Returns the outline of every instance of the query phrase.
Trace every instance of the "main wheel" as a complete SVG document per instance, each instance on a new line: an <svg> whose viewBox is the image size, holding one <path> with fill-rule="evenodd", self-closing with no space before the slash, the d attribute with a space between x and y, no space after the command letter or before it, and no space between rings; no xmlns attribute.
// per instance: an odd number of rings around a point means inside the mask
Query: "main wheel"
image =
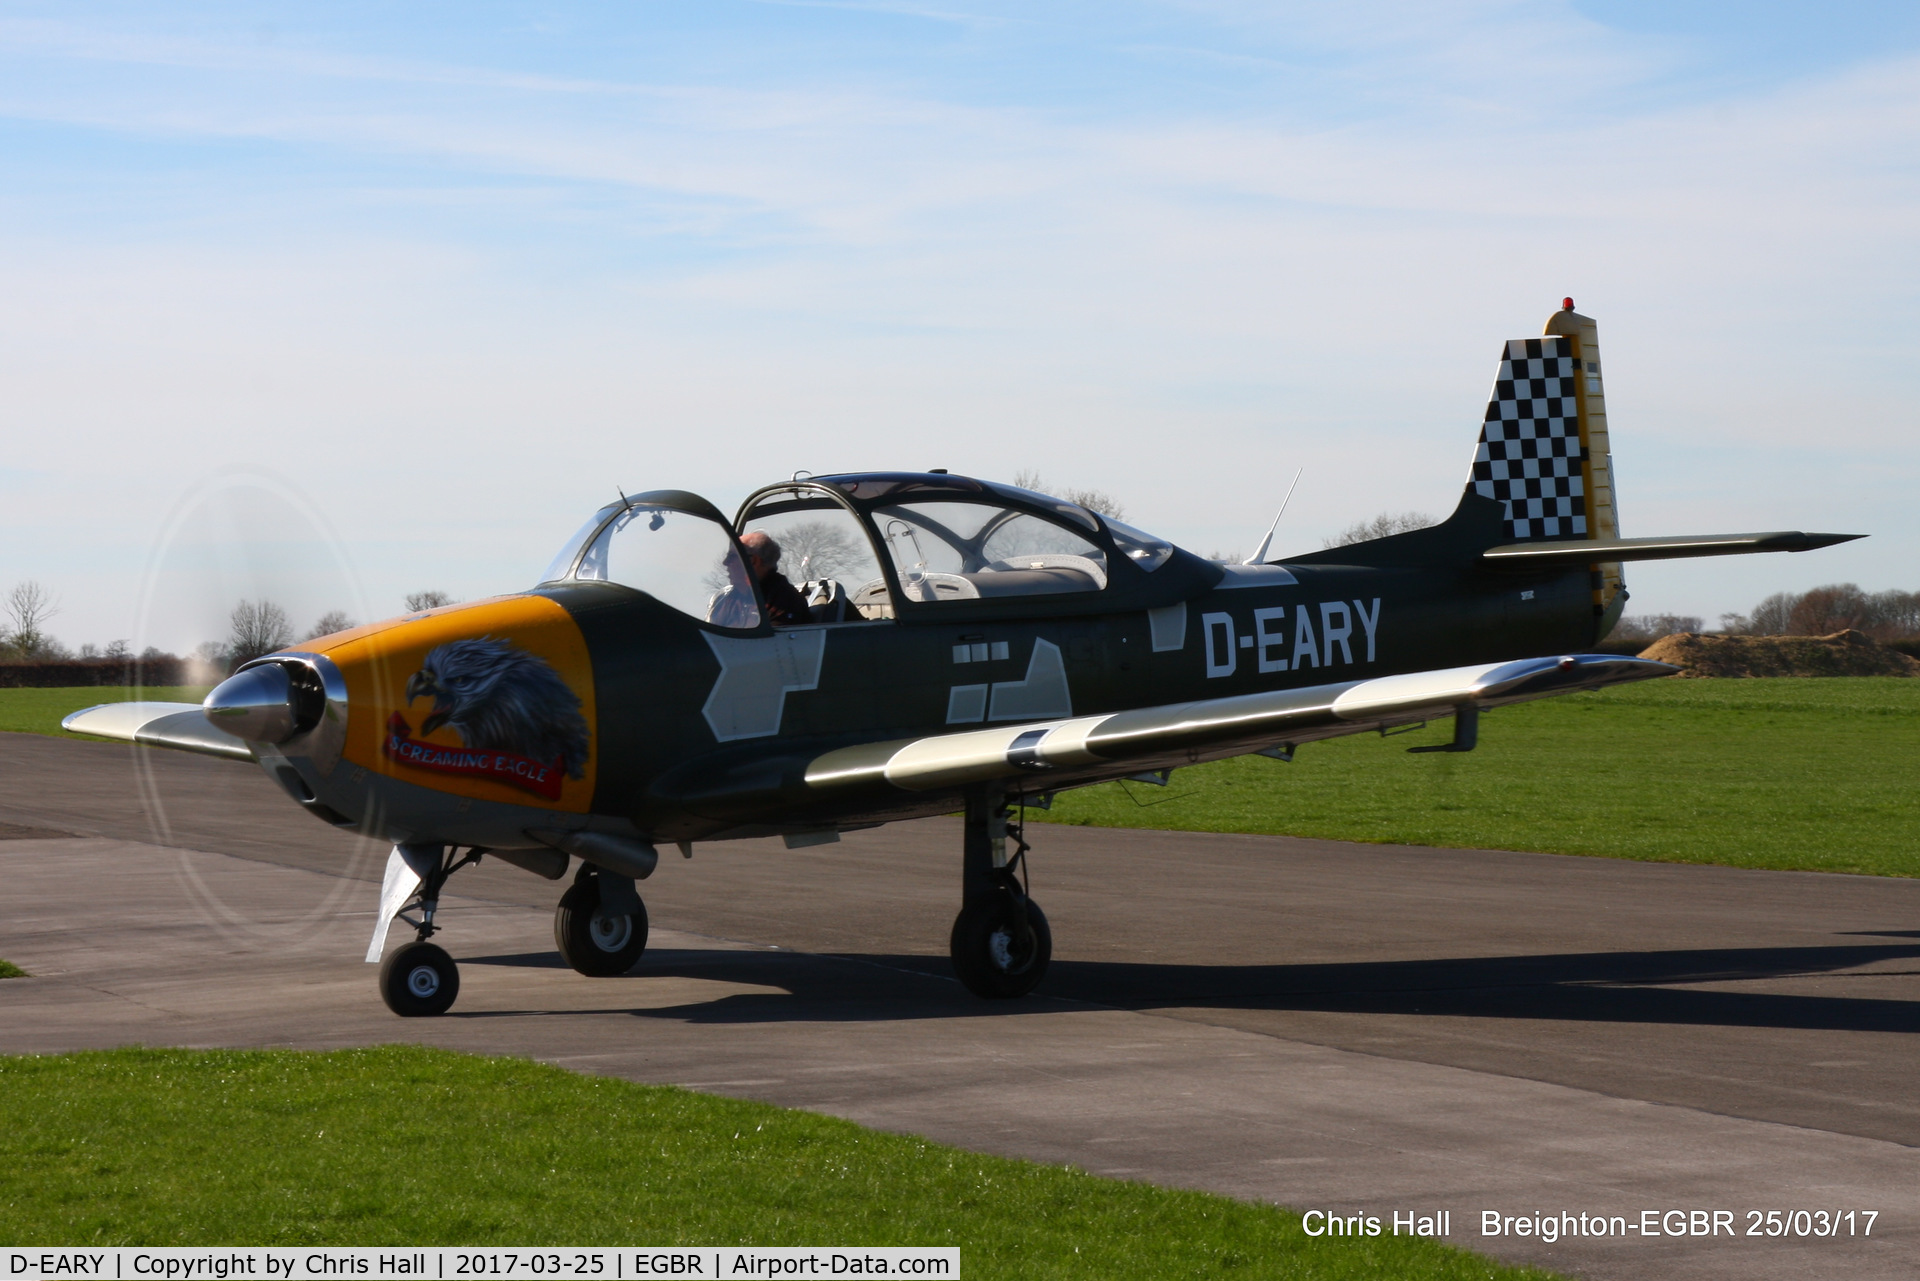
<svg viewBox="0 0 1920 1281"><path fill-rule="evenodd" d="M957 977L969 991L987 1000L1025 996L1040 982L1050 962L1051 932L1042 910L1030 899L1025 900L1029 936L1023 941L1015 915L1019 905L1012 895L1003 893L964 907L956 919L950 940L951 956Z"/></svg>
<svg viewBox="0 0 1920 1281"><path fill-rule="evenodd" d="M394 1013L403 1017L439 1016L450 1010L459 992L459 974L455 962L443 948L427 942L414 942L394 951L382 963L380 974L381 993L386 1004Z"/></svg>
<svg viewBox="0 0 1920 1281"><path fill-rule="evenodd" d="M584 975L604 977L626 974L638 961L647 946L648 920L643 901L633 915L608 915L601 910L598 877L590 877L571 886L557 904L554 924L556 945L567 965Z"/></svg>

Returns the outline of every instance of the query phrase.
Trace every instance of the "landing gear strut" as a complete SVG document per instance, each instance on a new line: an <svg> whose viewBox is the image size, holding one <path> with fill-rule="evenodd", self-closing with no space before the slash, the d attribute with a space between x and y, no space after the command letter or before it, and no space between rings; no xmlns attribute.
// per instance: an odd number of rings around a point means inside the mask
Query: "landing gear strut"
<svg viewBox="0 0 1920 1281"><path fill-rule="evenodd" d="M1045 916L1026 892L1025 859L1027 848L1020 825L1009 832L1007 804L999 788L980 788L967 796L963 850L963 905L951 931L950 950L956 975L968 990L985 999L1023 997L1041 981L1051 958L1051 934ZM1005 850L1010 836L1017 849L1010 861Z"/></svg>
<svg viewBox="0 0 1920 1281"><path fill-rule="evenodd" d="M380 992L389 1009L403 1017L437 1016L449 1011L459 992L458 966L445 950L428 941L439 929L434 923L441 891L454 870L478 862L485 851L471 846L463 855L456 846L409 844L394 846L383 884L380 917L367 959L377 961L389 923L397 918L416 928L416 941L397 949L380 964ZM418 910L418 918L407 915L408 910Z"/></svg>
<svg viewBox="0 0 1920 1281"><path fill-rule="evenodd" d="M610 978L629 972L645 950L648 936L648 915L630 877L623 877L583 862L572 886L562 895L554 916L555 942L564 960L580 974Z"/></svg>

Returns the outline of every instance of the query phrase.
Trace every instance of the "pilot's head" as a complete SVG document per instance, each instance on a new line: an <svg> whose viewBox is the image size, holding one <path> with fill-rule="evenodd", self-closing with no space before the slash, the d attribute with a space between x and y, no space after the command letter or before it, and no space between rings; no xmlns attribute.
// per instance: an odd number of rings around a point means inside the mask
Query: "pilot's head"
<svg viewBox="0 0 1920 1281"><path fill-rule="evenodd" d="M741 545L748 559L754 579L761 580L777 569L782 551L778 543L763 531L752 531L742 537Z"/></svg>

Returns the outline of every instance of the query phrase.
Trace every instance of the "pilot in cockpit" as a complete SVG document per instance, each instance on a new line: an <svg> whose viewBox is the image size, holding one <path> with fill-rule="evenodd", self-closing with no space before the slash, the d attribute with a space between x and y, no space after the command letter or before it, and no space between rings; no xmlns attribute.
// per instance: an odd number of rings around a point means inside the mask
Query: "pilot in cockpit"
<svg viewBox="0 0 1920 1281"><path fill-rule="evenodd" d="M790 581L778 570L782 549L765 531L751 531L739 540L748 558L749 570L759 584L771 623L775 626L786 626L810 622L810 614L806 600Z"/></svg>

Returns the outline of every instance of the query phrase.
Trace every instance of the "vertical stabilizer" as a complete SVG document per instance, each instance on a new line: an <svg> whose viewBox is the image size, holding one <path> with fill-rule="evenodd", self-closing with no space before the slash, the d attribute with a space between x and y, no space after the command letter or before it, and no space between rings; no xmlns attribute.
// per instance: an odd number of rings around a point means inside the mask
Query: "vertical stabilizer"
<svg viewBox="0 0 1920 1281"><path fill-rule="evenodd" d="M1541 338L1514 340L1505 345L1475 456L1471 486L1476 493L1503 503L1507 535L1513 542L1619 538L1596 321L1575 312L1569 298L1561 309L1548 319ZM1603 636L1624 603L1623 581L1618 563L1595 563L1593 574L1593 603Z"/></svg>

